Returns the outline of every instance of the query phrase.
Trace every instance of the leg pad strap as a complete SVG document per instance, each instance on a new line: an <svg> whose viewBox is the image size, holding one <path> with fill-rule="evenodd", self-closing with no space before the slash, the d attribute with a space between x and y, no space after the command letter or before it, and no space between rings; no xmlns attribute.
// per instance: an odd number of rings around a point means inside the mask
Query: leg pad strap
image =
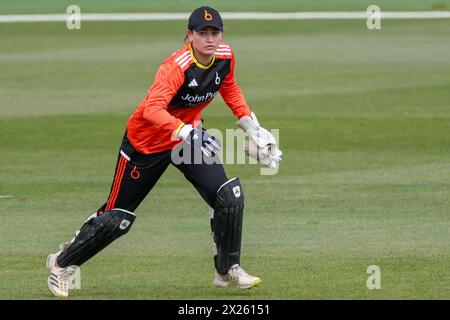
<svg viewBox="0 0 450 320"><path fill-rule="evenodd" d="M80 231L67 248L59 254L57 262L60 267L65 267L71 265L79 266L88 260L103 249L117 238L127 233L130 229L135 219L135 215L133 213L119 209L112 209L99 216L94 216L85 222Z"/></svg>
<svg viewBox="0 0 450 320"><path fill-rule="evenodd" d="M244 202L244 195L238 178L227 181L218 191L215 199L214 216L212 223L214 238L217 248L217 254L215 257L215 267L219 273L225 274L233 264L240 264L240 258L243 216Z"/></svg>

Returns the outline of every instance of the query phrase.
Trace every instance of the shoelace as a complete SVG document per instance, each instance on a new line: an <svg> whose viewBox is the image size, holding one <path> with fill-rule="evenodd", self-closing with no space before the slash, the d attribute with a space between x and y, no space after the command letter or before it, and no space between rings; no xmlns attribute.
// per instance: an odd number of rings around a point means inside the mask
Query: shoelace
<svg viewBox="0 0 450 320"><path fill-rule="evenodd" d="M69 281L71 276L75 273L75 269L71 268L72 267L67 267L59 274L58 279L59 277L62 281L67 282Z"/></svg>
<svg viewBox="0 0 450 320"><path fill-rule="evenodd" d="M245 271L243 268L238 265L233 267L232 267L230 271L231 275L238 276L247 276L247 277L249 276Z"/></svg>

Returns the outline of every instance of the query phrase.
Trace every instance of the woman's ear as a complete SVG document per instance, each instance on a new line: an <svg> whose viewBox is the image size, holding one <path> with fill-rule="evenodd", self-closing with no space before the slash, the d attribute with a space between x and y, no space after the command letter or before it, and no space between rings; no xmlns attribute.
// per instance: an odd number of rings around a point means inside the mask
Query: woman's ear
<svg viewBox="0 0 450 320"><path fill-rule="evenodd" d="M187 35L190 42L194 41L193 40L193 31L189 30L187 30Z"/></svg>

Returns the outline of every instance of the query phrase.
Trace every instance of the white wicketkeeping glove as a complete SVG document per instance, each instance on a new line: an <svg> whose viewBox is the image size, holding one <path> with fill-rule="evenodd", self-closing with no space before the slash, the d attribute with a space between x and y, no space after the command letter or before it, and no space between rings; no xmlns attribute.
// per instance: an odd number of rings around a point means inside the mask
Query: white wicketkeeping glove
<svg viewBox="0 0 450 320"><path fill-rule="evenodd" d="M254 113L252 111L251 117L245 116L240 118L236 123L239 127L245 131L249 136L245 143L245 151L247 155L259 161L264 166L275 169L281 159L282 152L278 149L276 141L273 135L268 131L262 127L260 125Z"/></svg>

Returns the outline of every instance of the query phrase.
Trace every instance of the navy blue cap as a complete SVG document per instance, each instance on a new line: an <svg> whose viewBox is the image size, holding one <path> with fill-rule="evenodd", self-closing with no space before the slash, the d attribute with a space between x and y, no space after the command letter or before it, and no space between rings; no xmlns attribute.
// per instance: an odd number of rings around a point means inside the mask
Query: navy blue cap
<svg viewBox="0 0 450 320"><path fill-rule="evenodd" d="M222 19L218 11L210 7L206 6L202 6L194 10L191 14L189 18L188 25L188 30L193 30L198 32L204 28L208 27L212 27L221 31L223 31L223 24Z"/></svg>

